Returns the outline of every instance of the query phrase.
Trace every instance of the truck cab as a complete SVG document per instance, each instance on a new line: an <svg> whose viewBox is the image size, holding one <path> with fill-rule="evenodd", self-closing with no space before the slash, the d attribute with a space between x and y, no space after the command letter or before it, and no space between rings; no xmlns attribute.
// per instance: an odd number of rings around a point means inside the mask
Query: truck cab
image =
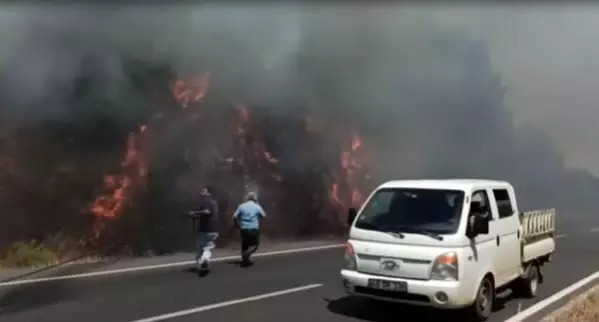
<svg viewBox="0 0 599 322"><path fill-rule="evenodd" d="M553 236L554 228L554 211L536 211L535 215L520 213L517 205L515 191L511 184L503 181L483 180L454 179L450 180L411 180L391 181L383 184L373 191L359 211L350 208L348 222L351 226L345 252L345 266L340 273L345 291L353 296L447 309L465 309L478 320L486 320L491 313L497 289L518 284L520 289L534 297L538 281L542 281L540 267L550 259L555 247Z"/></svg>

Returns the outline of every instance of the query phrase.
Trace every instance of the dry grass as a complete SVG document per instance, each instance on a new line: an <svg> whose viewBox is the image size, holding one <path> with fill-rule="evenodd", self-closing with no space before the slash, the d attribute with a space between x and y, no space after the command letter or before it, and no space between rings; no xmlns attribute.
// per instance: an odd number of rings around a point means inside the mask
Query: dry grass
<svg viewBox="0 0 599 322"><path fill-rule="evenodd" d="M543 320L543 322L599 322L599 284L586 292L570 301L567 305L562 308L555 311Z"/></svg>
<svg viewBox="0 0 599 322"><path fill-rule="evenodd" d="M14 243L0 259L0 266L7 267L15 267L19 268L28 267L40 267L47 266L67 261L79 257L81 253L81 242L76 241L62 234L56 234L43 242L39 242L35 240L27 241L22 241Z"/></svg>

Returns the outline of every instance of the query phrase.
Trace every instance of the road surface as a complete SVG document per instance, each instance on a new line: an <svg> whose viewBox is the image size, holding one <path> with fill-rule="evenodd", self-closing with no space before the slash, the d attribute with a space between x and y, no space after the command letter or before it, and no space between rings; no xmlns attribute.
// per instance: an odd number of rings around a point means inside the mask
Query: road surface
<svg viewBox="0 0 599 322"><path fill-rule="evenodd" d="M396 321L417 317L430 321L452 321L446 313L403 306L380 304L366 310L362 302L349 300L343 294L340 283L339 272L342 262L342 248L261 257L256 260L256 265L246 269L239 267L237 261L214 262L211 275L200 277L189 267L174 267L92 277L50 281L12 286L0 286L0 321L14 322L60 321L65 322L108 322L199 321L295 322ZM562 232L566 236L560 236L554 261L545 267L546 281L540 288L538 298L534 300L511 299L508 295L489 321L499 322L587 276L599 269L599 234L587 228ZM538 321L537 315L529 321Z"/></svg>

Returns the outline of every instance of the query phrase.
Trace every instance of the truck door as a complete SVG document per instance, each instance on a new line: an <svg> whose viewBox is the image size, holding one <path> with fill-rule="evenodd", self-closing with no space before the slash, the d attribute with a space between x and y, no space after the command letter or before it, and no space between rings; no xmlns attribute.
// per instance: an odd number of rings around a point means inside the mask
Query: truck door
<svg viewBox="0 0 599 322"><path fill-rule="evenodd" d="M497 216L496 212L493 212L490 203L488 195L490 192L485 189L473 191L471 203L479 203L480 210L489 216L489 233L484 235L480 235L475 238L476 244L476 251L478 254L478 268L481 269L488 267L493 267L496 278L496 282L498 283L502 282L501 278L497 273L498 265L501 265L501 258L499 252L499 246L497 242L498 229L497 228Z"/></svg>
<svg viewBox="0 0 599 322"><path fill-rule="evenodd" d="M520 241L519 234L520 226L518 218L515 214L515 209L509 191L504 188L492 190L491 206L494 213L497 213L498 217L496 224L499 241L499 252L498 257L502 259L497 267L502 271L498 272L509 281L515 278L519 275L519 269L521 264L520 253Z"/></svg>

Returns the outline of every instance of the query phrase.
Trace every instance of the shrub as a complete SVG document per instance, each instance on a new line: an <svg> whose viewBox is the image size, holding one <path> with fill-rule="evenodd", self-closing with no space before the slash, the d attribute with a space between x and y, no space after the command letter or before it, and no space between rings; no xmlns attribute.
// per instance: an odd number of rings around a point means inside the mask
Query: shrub
<svg viewBox="0 0 599 322"><path fill-rule="evenodd" d="M17 242L10 247L1 262L3 266L12 267L46 266L53 264L58 262L58 255L43 245L34 240L27 242Z"/></svg>

